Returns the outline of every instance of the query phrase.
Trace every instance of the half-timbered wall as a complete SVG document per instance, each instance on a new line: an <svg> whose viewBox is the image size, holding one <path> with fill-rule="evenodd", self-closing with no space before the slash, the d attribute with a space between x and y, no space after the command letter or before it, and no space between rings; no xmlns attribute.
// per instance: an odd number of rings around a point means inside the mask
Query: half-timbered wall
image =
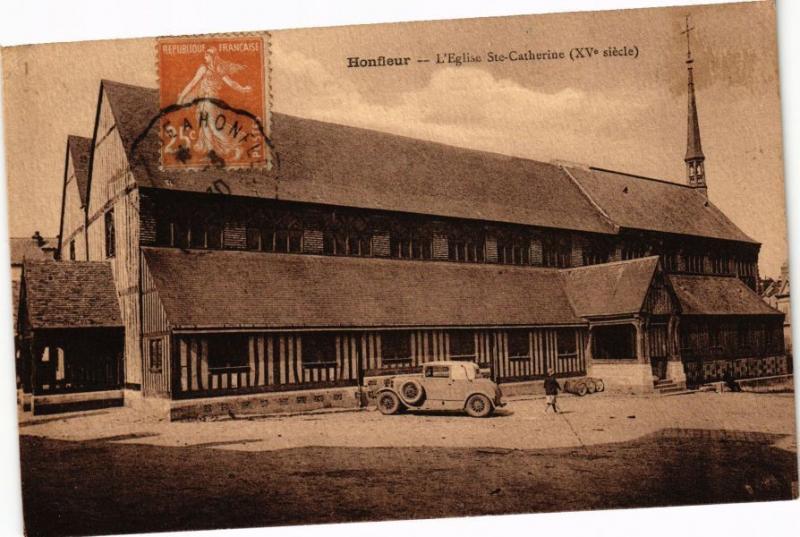
<svg viewBox="0 0 800 537"><path fill-rule="evenodd" d="M72 259L70 254L74 251L75 256L74 260L86 260L87 256L85 240L85 215L84 208L81 202L71 152L68 152L66 173L67 177L64 193L64 199L61 247L60 258L66 260ZM74 250L69 246L74 240Z"/></svg>
<svg viewBox="0 0 800 537"><path fill-rule="evenodd" d="M171 340L166 313L146 263L142 262L141 270L142 280L141 312L143 369L142 382L142 388L145 395L165 396L169 394L170 388L170 374Z"/></svg>
<svg viewBox="0 0 800 537"><path fill-rule="evenodd" d="M680 329L681 354L684 360L707 359L729 359L743 357L760 357L784 354L784 348L782 318L778 316L768 317L721 317L706 316L702 317L686 317L681 320Z"/></svg>
<svg viewBox="0 0 800 537"><path fill-rule="evenodd" d="M324 335L331 343L329 354L320 358L310 356L310 338L318 338L320 333L179 334L174 337L173 390L175 398L340 386L360 384L367 370L413 370L425 362L453 359L455 350L451 345L451 332L443 330L415 330L400 332L408 341L409 355L400 358L384 356L382 339L387 332L368 332L332 333ZM471 356L466 358L492 370L493 377L501 382L541 378L550 366L560 375L582 374L586 371L585 348L585 330L573 328L555 329L521 329L529 343L525 355L510 356L508 346L508 330L468 330L466 334L474 344ZM236 364L215 365L209 349L211 337L245 338L246 352ZM564 336L569 340L565 347Z"/></svg>
<svg viewBox="0 0 800 537"><path fill-rule="evenodd" d="M125 384L127 388L140 389L142 382L142 368L139 299L139 244L139 196L134 184L121 139L107 100L101 96L93 153L88 206L88 260L108 260L111 264L120 304L122 320L125 327ZM112 258L108 256L106 214L113 210L114 241Z"/></svg>
<svg viewBox="0 0 800 537"><path fill-rule="evenodd" d="M688 384L695 385L723 380L727 377L738 379L780 375L789 373L789 360L785 353L781 318L777 316L771 318L759 317L716 317L682 318L680 328L681 352Z"/></svg>

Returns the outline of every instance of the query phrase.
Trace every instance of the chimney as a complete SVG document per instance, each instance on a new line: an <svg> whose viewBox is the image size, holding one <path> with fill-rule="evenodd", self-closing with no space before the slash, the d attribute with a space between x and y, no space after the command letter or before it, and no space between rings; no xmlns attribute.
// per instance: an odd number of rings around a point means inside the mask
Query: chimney
<svg viewBox="0 0 800 537"><path fill-rule="evenodd" d="M38 230L37 231L36 230L31 238L38 245L36 246L42 247L45 243L45 241Z"/></svg>

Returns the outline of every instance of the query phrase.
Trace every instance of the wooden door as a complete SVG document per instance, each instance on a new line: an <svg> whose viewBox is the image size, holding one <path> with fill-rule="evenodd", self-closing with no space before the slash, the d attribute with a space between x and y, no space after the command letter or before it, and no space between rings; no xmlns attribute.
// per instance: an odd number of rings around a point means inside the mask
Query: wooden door
<svg viewBox="0 0 800 537"><path fill-rule="evenodd" d="M665 379L667 366L668 354L668 333L666 324L658 323L653 323L648 328L649 351L653 375L660 379Z"/></svg>

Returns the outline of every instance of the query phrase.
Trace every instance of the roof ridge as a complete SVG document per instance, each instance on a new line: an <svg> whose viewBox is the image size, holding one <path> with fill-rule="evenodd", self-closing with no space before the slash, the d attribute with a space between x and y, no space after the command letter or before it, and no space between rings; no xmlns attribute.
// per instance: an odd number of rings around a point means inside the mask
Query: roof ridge
<svg viewBox="0 0 800 537"><path fill-rule="evenodd" d="M665 179L657 178L616 170L590 165L588 168L592 171L597 171L622 175L633 178L661 183L693 190L697 189L689 185L672 181Z"/></svg>
<svg viewBox="0 0 800 537"><path fill-rule="evenodd" d="M158 91L158 87L149 87L136 84L133 84L119 81L105 78L101 78L100 81L101 85L109 84L114 85L143 90L152 91Z"/></svg>

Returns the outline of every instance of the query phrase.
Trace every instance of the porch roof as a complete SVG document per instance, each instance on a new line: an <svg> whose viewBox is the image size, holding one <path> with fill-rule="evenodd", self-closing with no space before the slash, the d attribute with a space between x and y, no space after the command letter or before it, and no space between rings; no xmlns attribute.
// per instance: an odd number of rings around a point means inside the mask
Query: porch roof
<svg viewBox="0 0 800 537"><path fill-rule="evenodd" d="M655 271L658 265L658 256L561 270L565 287L575 312L582 317L600 317L633 314L641 311Z"/></svg>
<svg viewBox="0 0 800 537"><path fill-rule="evenodd" d="M769 306L751 289L735 276L689 275L670 275L669 279L680 303L683 315L767 315L782 316L783 313Z"/></svg>
<svg viewBox="0 0 800 537"><path fill-rule="evenodd" d="M118 327L123 326L110 264L106 262L68 261L26 261L23 268L22 291L23 302L27 310L27 319L32 329L73 328Z"/></svg>
<svg viewBox="0 0 800 537"><path fill-rule="evenodd" d="M444 327L574 325L583 323L573 312L556 269L536 269L498 265L285 254L219 251L190 251L161 248L143 248L145 260L171 325L177 328L260 328L271 329L310 328Z"/></svg>

